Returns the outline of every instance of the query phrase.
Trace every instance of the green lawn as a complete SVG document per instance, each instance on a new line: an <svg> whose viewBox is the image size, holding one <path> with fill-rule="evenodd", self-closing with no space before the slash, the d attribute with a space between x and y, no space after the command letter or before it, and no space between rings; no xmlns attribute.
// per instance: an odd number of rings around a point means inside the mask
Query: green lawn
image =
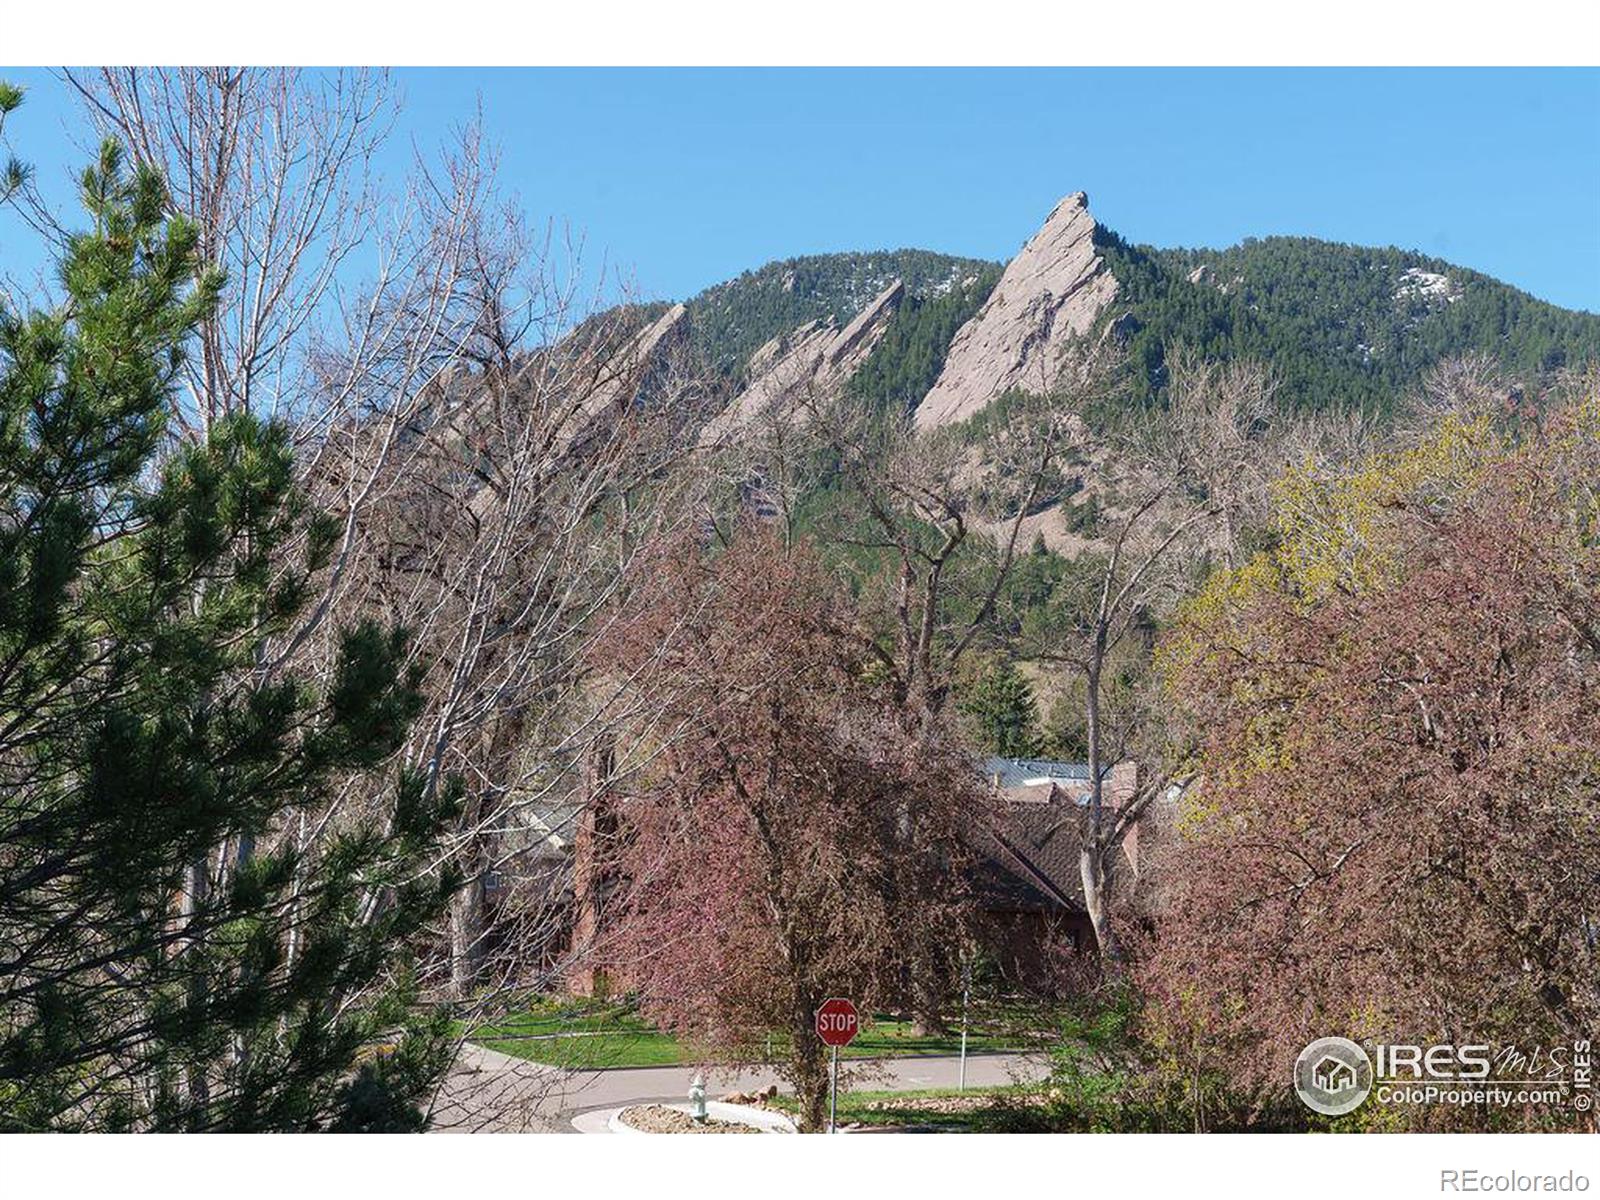
<svg viewBox="0 0 1600 1200"><path fill-rule="evenodd" d="M550 1065L578 1069L675 1065L691 1060L675 1038L642 1021L628 1006L617 1004L594 1005L578 1002L557 1005L543 1004L468 1032L471 1040L496 1051Z"/></svg>
<svg viewBox="0 0 1600 1200"><path fill-rule="evenodd" d="M883 1017L867 1023L854 1041L842 1051L842 1056L858 1058L889 1057L916 1054L958 1054L961 1046L959 1023L955 1024L949 1034L914 1036L910 1022ZM1019 1041L969 1027L967 1047L969 1053L993 1052L1020 1048Z"/></svg>
<svg viewBox="0 0 1600 1200"><path fill-rule="evenodd" d="M465 1031L470 1040L497 1051L542 1063L576 1069L678 1065L696 1062L705 1056L642 1020L628 1003L562 999L537 1002L526 1009ZM844 1057L860 1059L929 1054L956 1054L960 1048L959 1028L947 1035L915 1037L908 1022L887 1018L867 1023L855 1041L842 1052ZM988 1052L1019 1048L1019 1040L974 1029L969 1030L968 1053ZM773 1055L783 1054L784 1038L775 1035L771 1043Z"/></svg>

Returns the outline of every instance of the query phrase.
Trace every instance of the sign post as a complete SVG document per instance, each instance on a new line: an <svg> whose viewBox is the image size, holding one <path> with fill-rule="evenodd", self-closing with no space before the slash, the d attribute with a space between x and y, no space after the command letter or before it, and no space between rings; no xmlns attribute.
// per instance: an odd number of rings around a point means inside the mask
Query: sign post
<svg viewBox="0 0 1600 1200"><path fill-rule="evenodd" d="M966 1077L968 1030L968 1017L971 982L971 970L970 963L965 963L963 973L962 1022L960 1048L958 1091L964 1093Z"/></svg>
<svg viewBox="0 0 1600 1200"><path fill-rule="evenodd" d="M825 1000L816 1013L816 1031L823 1043L831 1048L832 1055L830 1078L830 1111L828 1129L829 1134L836 1132L838 1070L839 1048L852 1042L859 1032L859 1016L852 1000L836 997Z"/></svg>
<svg viewBox="0 0 1600 1200"><path fill-rule="evenodd" d="M832 1134L836 1133L838 1068L839 1046L834 1044L831 1049L830 1096L830 1103L828 1133Z"/></svg>

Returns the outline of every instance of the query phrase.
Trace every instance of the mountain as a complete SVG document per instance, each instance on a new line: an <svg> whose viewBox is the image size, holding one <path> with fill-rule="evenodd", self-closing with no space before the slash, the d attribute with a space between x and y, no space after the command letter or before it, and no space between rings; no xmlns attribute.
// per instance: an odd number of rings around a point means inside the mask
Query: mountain
<svg viewBox="0 0 1600 1200"><path fill-rule="evenodd" d="M749 405L778 385L772 371L781 366L786 387L815 376L809 366L828 361L828 345L876 303L873 319L850 339L851 353L827 369L828 383L846 386L867 404L915 409L920 428L962 423L1008 391L1040 388L1075 338L1113 335L1125 344L1134 369L1133 392L1144 403L1159 400L1169 348L1187 344L1214 358L1252 357L1268 361L1282 378L1281 403L1306 410L1361 406L1385 408L1436 361L1464 353L1488 353L1513 372L1527 374L1600 358L1600 316L1558 308L1482 274L1415 252L1286 237L1251 239L1227 249L1165 249L1133 244L1096 221L1082 192L1064 198L1003 271L998 264L918 250L819 255L776 262L709 289L685 303L690 342Z"/></svg>
<svg viewBox="0 0 1600 1200"><path fill-rule="evenodd" d="M786 337L810 321L847 323L897 281L909 295L919 298L936 297L960 288L964 282L993 269L993 264L921 250L898 250L872 253L843 253L795 258L772 263L704 291L686 303L694 342L708 363L727 376L745 383L746 368L756 351L776 338Z"/></svg>
<svg viewBox="0 0 1600 1200"><path fill-rule="evenodd" d="M1138 324L1127 335L1147 396L1160 389L1165 348L1183 342L1214 358L1249 357L1269 361L1283 379L1285 400L1292 406L1311 410L1360 405L1383 407L1442 358L1471 353L1486 353L1516 374L1544 372L1600 357L1600 316L1559 308L1485 275L1419 253L1288 237L1250 239L1224 250L1166 250L1131 245L1102 228L1099 248L1120 283L1120 294Z"/></svg>

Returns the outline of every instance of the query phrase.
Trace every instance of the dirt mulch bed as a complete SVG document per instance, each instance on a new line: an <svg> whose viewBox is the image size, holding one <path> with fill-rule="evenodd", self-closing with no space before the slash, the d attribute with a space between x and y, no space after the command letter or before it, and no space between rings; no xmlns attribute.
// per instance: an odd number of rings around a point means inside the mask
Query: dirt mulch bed
<svg viewBox="0 0 1600 1200"><path fill-rule="evenodd" d="M647 1105L624 1109L620 1115L621 1121L632 1128L648 1133L663 1134L759 1134L764 1131L756 1127L708 1118L703 1124L697 1123L687 1113L660 1105Z"/></svg>

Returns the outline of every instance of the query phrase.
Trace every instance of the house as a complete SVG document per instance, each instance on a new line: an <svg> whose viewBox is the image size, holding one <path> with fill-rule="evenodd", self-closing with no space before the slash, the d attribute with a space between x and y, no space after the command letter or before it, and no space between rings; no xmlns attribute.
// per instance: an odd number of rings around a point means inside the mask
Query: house
<svg viewBox="0 0 1600 1200"><path fill-rule="evenodd" d="M1079 849L1090 790L1090 771L1086 764L1033 759L991 757L979 764L985 778L998 795L994 818L975 825L971 835L979 857L974 879L988 949L1002 973L1026 987L1051 984L1063 955L1075 949L1093 950L1094 937L1084 904ZM609 777L609 763L597 761L585 770L592 800L577 811L571 845L569 932L562 945L569 962L564 974L569 989L589 995L599 988L627 986L611 969L608 977L595 966L605 926L604 912L618 885L614 869L607 864L607 847L619 836L621 821L617 805L603 794L602 781ZM1156 830L1168 825L1163 816L1168 805L1157 805L1125 838L1120 849L1123 888L1137 890L1141 881L1141 858ZM1137 766L1127 761L1107 769L1102 801L1112 813L1137 795Z"/></svg>
<svg viewBox="0 0 1600 1200"><path fill-rule="evenodd" d="M1091 773L1087 764L1050 760L992 757L983 762L984 774L999 799L993 827L977 837L981 857L976 882L991 954L1003 973L1023 984L1046 985L1064 951L1094 949L1093 931L1084 904L1080 854L1081 838L1087 823ZM1171 804L1155 805L1125 837L1119 850L1123 887L1137 889L1141 879L1141 851L1149 851L1153 830L1163 824ZM1137 766L1125 761L1106 770L1101 801L1112 814L1138 794Z"/></svg>

